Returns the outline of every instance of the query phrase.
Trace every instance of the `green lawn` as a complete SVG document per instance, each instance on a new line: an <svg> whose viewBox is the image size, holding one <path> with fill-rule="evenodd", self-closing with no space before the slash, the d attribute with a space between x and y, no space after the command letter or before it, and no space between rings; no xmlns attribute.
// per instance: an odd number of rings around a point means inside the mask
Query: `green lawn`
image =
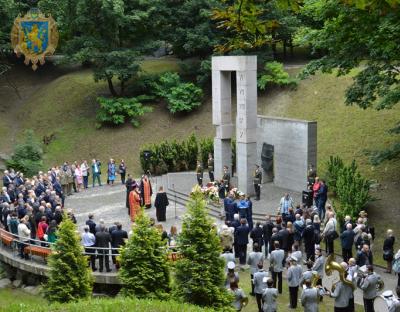
<svg viewBox="0 0 400 312"><path fill-rule="evenodd" d="M46 300L40 296L31 295L18 289L5 288L0 290L0 311L5 311L11 305L16 305L20 306L20 312L25 311L24 306L38 305L38 306L47 304Z"/></svg>

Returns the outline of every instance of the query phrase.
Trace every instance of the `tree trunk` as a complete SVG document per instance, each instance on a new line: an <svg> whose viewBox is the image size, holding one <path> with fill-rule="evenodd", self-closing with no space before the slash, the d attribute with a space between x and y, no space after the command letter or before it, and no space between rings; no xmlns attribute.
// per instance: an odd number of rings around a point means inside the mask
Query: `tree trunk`
<svg viewBox="0 0 400 312"><path fill-rule="evenodd" d="M283 59L286 60L287 54L287 41L285 38L283 41Z"/></svg>
<svg viewBox="0 0 400 312"><path fill-rule="evenodd" d="M291 35L290 37L289 43L290 51L290 55L292 59L294 57L294 53L293 40Z"/></svg>
<svg viewBox="0 0 400 312"><path fill-rule="evenodd" d="M117 92L116 92L112 82L112 79L110 78L107 79L109 89L111 94L113 95L111 96L117 97L118 97L118 96Z"/></svg>

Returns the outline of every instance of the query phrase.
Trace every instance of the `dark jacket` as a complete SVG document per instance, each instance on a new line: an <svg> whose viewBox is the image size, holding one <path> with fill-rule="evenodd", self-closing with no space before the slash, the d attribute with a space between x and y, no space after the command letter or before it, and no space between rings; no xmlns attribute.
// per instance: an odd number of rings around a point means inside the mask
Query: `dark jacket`
<svg viewBox="0 0 400 312"><path fill-rule="evenodd" d="M111 242L111 238L109 233L104 231L99 231L101 232L97 232L95 236L96 240L96 247L100 247L105 248L109 247L109 246Z"/></svg>
<svg viewBox="0 0 400 312"><path fill-rule="evenodd" d="M357 257L356 264L360 267L366 265L373 265L373 258L372 253L370 250L367 254L362 251L358 251L357 253Z"/></svg>
<svg viewBox="0 0 400 312"><path fill-rule="evenodd" d="M316 239L315 231L313 225L307 225L303 233L303 238L305 246L306 249L310 249L314 248L314 246Z"/></svg>
<svg viewBox="0 0 400 312"><path fill-rule="evenodd" d="M270 243L269 250L271 252L275 249L274 246L274 242L277 241L281 244L280 245L282 244L281 238L279 234L277 233L274 234L273 233L270 239Z"/></svg>
<svg viewBox="0 0 400 312"><path fill-rule="evenodd" d="M246 224L242 224L236 229L235 234L235 242L240 245L247 245L248 243L249 228Z"/></svg>
<svg viewBox="0 0 400 312"><path fill-rule="evenodd" d="M255 227L255 228L251 230L250 237L253 241L253 243L258 243L259 247L262 247L264 243L263 236L263 229L260 227Z"/></svg>
<svg viewBox="0 0 400 312"><path fill-rule="evenodd" d="M392 235L392 237L389 237L385 239L383 245L383 250L385 251L389 251L387 250L393 251L394 241L395 243L395 239Z"/></svg>
<svg viewBox="0 0 400 312"><path fill-rule="evenodd" d="M272 235L272 230L274 226L273 222L272 221L269 221L265 222L262 228L263 230L263 236L265 241L269 241Z"/></svg>
<svg viewBox="0 0 400 312"><path fill-rule="evenodd" d="M342 247L344 249L351 250L354 242L354 238L355 234L353 230L345 230L340 236Z"/></svg>
<svg viewBox="0 0 400 312"><path fill-rule="evenodd" d="M86 221L86 225L90 226L89 227L89 231L93 234L96 234L96 223L91 219L90 219Z"/></svg>
<svg viewBox="0 0 400 312"><path fill-rule="evenodd" d="M118 248L119 247L125 245L125 241L126 240L123 240L128 238L128 235L126 231L121 229L122 230L117 230L119 229L115 230L114 230L111 235L111 241L112 247Z"/></svg>
<svg viewBox="0 0 400 312"><path fill-rule="evenodd" d="M284 251L288 251L290 246L288 245L289 231L288 232L287 228L282 228L278 233L278 234L280 238L280 249L283 249Z"/></svg>

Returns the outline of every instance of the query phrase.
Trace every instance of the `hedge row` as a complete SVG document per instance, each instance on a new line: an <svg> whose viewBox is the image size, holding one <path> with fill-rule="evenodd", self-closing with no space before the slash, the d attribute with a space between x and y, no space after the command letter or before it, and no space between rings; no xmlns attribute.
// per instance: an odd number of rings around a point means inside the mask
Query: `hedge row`
<svg viewBox="0 0 400 312"><path fill-rule="evenodd" d="M141 148L140 153L140 158L141 166L144 172L150 171L153 174L159 175L169 172L177 172L181 171L194 170L196 167L197 160L201 160L202 162L206 163L208 157L208 153L213 153L213 141L209 138L198 140L194 134L191 134L186 140L179 142L175 140L171 141L164 141L158 144L146 145ZM144 155L144 151L148 151L152 154L149 160L145 160Z"/></svg>

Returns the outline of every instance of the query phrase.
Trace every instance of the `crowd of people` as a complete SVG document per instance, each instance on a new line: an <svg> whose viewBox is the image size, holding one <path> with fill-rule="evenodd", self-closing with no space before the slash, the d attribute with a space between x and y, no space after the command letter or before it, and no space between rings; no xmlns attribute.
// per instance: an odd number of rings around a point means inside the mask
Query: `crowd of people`
<svg viewBox="0 0 400 312"><path fill-rule="evenodd" d="M303 289L300 300L305 311L318 311L318 306L324 295L334 298L335 311L354 311L354 289L358 287L363 291L365 312L374 311L373 304L381 278L374 270L373 243L375 234L364 210L355 221L349 216L345 217L343 224L338 224L334 210L327 202L327 188L324 181L313 175L309 175L309 183L313 196L313 205L297 204L287 192L280 200L277 215L266 216L264 223L253 221L253 204L250 197L231 188L229 169L225 166L219 195L223 203L225 224L218 230L226 266L226 286L235 296L234 306L239 312L247 297L239 286L239 275L236 269L249 266L251 278L251 295L255 296L259 311L277 311L276 298L282 294L282 281L285 273L289 290L289 309L297 309L299 288ZM4 172L2 191L0 195L0 225L11 233L20 236L19 250L21 258L30 258L23 250L28 242L38 241L45 246L56 241L58 226L65 216L63 212L66 197L88 187L88 177L92 175L92 186L101 185L101 163L94 158L90 167L85 160L80 166L76 161L70 165L66 162L61 166L54 167L31 178L25 178L23 174L12 170ZM94 270L111 272L110 257L117 270L118 264L116 257L129 235L118 222L107 228L102 218L97 225L94 220L94 215L90 214L82 234L82 243L89 258L88 265ZM152 202L153 189L150 179L146 174L137 182L128 174L125 180L126 166L123 159L117 169L114 160L110 159L107 166L107 183L112 186L115 182L117 173L121 175L121 182L126 188L126 205L132 223L142 207L149 208L154 204L158 223L166 221L166 209L169 204L167 195L161 186ZM334 253L339 240L343 259L341 265L347 278L338 282L334 290L327 290L323 285L325 258ZM392 230L388 229L383 248L383 258L387 263L387 273L400 273L400 250L394 255L395 238ZM174 250L179 235L176 226L172 226L169 235L154 219L151 224L159 229L170 248ZM213 162L211 154L208 165L210 177L213 177ZM395 298L392 311L400 311L400 302ZM71 210L67 210L65 215L76 223L76 218ZM262 182L256 166L254 185ZM202 172L200 178L198 170L198 182L202 184ZM357 251L353 257L353 247ZM323 251L321 242L325 242ZM248 253L249 246L253 250ZM360 269L365 273L360 275Z"/></svg>
<svg viewBox="0 0 400 312"><path fill-rule="evenodd" d="M321 224L317 212L300 206L293 215L295 221L279 216L272 220L271 216L267 216L264 223L256 222L255 227L251 229L246 219L241 217L240 212L234 214L233 221L226 221L219 232L222 247L224 251L221 255L226 261L227 280L226 284L236 296L235 307L240 311L244 293L238 286L239 282L239 276L235 271L235 266L243 267L250 266L251 283L252 295L256 297L259 311L277 311L276 299L282 292L283 271L285 272L289 293L289 309L297 309L299 288L303 289L300 300L305 311L318 311L318 305L322 300L323 295L334 298L335 311L354 311L354 290L357 286L363 291L364 307L367 312L374 311L373 302L378 294L377 289L382 279L374 270L371 250L366 242L357 245L357 254L355 258L351 256L340 264L343 268L348 283L341 281L336 285L334 291L328 290L321 286L325 273L324 268L326 257L334 251L333 243L336 239L332 237L332 244L328 235L331 221L336 222L334 212L328 210L326 218ZM368 234L367 218L358 218L356 235ZM324 252L320 245L321 240L325 240L332 249ZM400 310L400 301L396 301L391 312ZM246 255L246 251L251 241L253 251ZM351 227L346 224L346 232ZM362 276L360 270L366 272ZM356 238L353 243L359 242Z"/></svg>

